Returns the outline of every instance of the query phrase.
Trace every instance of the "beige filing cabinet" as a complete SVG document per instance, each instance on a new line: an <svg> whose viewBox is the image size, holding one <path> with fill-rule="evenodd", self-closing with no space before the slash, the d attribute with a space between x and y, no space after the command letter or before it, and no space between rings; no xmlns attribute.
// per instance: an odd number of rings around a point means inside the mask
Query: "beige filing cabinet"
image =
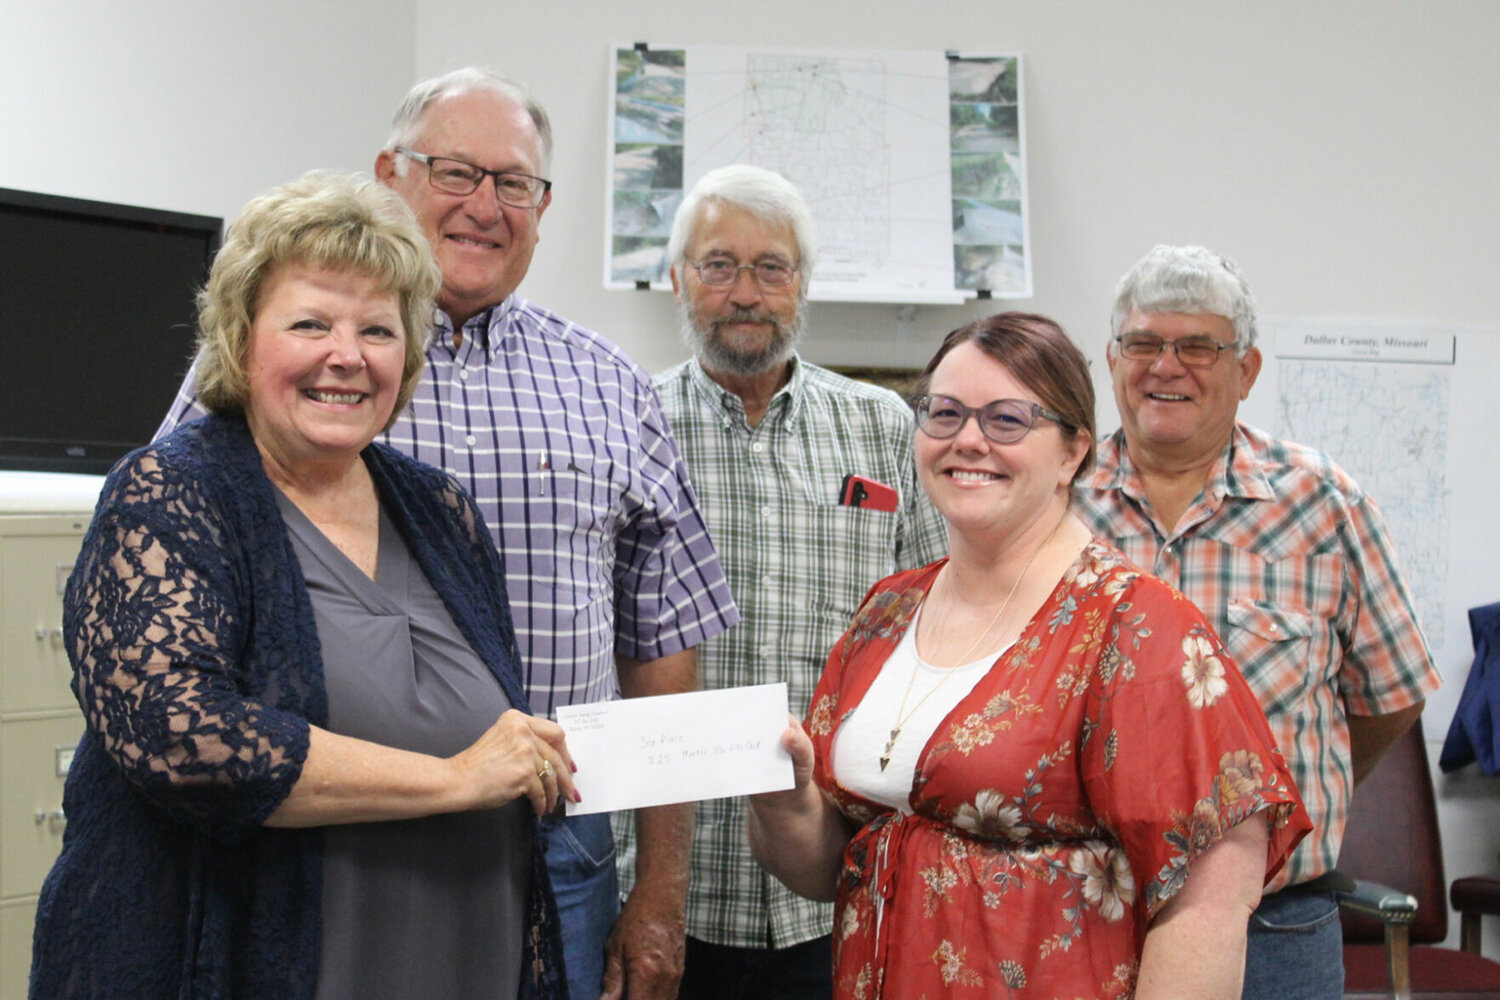
<svg viewBox="0 0 1500 1000"><path fill-rule="evenodd" d="M66 820L61 807L64 775L84 725L70 687L71 671L61 638L62 589L76 557L103 479L93 476L0 472L0 1000L22 1000L26 994L34 919L39 887L60 849Z"/></svg>

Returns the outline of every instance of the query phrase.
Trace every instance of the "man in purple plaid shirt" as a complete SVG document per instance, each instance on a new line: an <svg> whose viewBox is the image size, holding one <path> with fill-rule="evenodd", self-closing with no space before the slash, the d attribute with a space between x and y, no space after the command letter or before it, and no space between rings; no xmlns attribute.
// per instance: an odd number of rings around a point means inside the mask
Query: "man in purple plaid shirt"
<svg viewBox="0 0 1500 1000"><path fill-rule="evenodd" d="M648 375L609 341L515 295L538 239L538 224L550 201L551 126L543 109L519 84L486 70L468 67L416 85L397 110L392 134L375 162L376 176L405 198L431 241L443 273L426 372L409 410L385 435L389 444L457 476L479 503L506 566L509 594L532 710L550 716L558 705L687 691L697 688L696 646L740 619ZM575 1000L629 993L633 1000L674 998L682 970L692 806L638 810L637 882L621 907L608 815L544 820L549 866L561 911L570 993ZM191 371L158 436L203 412L196 407Z"/></svg>

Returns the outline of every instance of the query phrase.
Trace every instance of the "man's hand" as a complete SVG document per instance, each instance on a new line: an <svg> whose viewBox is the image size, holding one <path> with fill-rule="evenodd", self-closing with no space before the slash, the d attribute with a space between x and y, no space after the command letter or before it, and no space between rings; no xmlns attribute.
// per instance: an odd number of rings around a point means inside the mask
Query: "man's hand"
<svg viewBox="0 0 1500 1000"><path fill-rule="evenodd" d="M686 940L685 917L691 843L696 807L692 802L636 810L636 882L607 941L602 986L604 1000L675 1000L684 968ZM626 698L668 694L697 690L696 650L690 649L652 661L640 661L616 654L617 670L622 692Z"/></svg>
<svg viewBox="0 0 1500 1000"><path fill-rule="evenodd" d="M627 996L632 1000L674 1000L683 973L685 953L685 888L658 890L642 881L637 883L624 904L607 944L603 982L603 999L614 1000Z"/></svg>

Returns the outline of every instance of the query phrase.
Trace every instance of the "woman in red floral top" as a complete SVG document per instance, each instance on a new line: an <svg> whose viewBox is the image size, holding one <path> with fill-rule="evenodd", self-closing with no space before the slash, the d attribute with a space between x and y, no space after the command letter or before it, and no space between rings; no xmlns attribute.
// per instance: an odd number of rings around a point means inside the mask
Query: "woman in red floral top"
<svg viewBox="0 0 1500 1000"><path fill-rule="evenodd" d="M796 765L796 789L754 797L749 835L757 858L788 886L810 898L836 900L835 993L839 998L1054 997L1238 997L1243 975L1246 924L1267 880L1310 826L1257 702L1198 610L1171 587L1131 565L1068 513L1071 485L1094 457L1093 391L1086 362L1059 326L1043 317L1007 312L950 333L924 373L917 405L918 476L950 528L950 558L877 583L829 658L804 728L793 724L784 739Z"/></svg>

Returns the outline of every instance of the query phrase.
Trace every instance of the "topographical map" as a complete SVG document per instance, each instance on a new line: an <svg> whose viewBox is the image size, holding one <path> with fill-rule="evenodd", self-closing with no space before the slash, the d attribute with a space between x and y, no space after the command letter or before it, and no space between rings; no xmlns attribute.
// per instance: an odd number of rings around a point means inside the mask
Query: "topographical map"
<svg viewBox="0 0 1500 1000"><path fill-rule="evenodd" d="M1280 360L1280 436L1327 452L1375 500L1385 519L1430 644L1440 648L1444 643L1451 489L1448 480L1450 382L1452 368L1421 365Z"/></svg>

